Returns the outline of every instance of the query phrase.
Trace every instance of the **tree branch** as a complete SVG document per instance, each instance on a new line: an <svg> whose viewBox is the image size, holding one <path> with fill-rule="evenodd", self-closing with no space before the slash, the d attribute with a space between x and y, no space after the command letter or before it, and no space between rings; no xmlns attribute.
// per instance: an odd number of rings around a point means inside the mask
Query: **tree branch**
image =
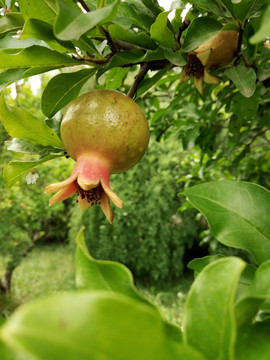
<svg viewBox="0 0 270 360"><path fill-rule="evenodd" d="M187 29L189 26L191 22L189 19L185 19L182 23L180 27L179 26L179 30L177 36L177 41L180 45L180 41L183 31Z"/></svg>
<svg viewBox="0 0 270 360"><path fill-rule="evenodd" d="M127 95L132 98L133 98L137 91L139 85L144 78L147 73L149 69L149 64L146 62L141 65L141 68L139 72L135 78L135 79L130 89L129 90Z"/></svg>

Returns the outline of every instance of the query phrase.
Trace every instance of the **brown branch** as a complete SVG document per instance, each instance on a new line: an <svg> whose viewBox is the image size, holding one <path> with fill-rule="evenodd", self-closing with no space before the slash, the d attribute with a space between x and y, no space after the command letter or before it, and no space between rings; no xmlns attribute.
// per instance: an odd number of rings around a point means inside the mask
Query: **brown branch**
<svg viewBox="0 0 270 360"><path fill-rule="evenodd" d="M187 29L189 26L191 22L189 19L185 19L182 23L180 27L179 26L179 30L177 36L177 41L180 45L180 41L183 31Z"/></svg>
<svg viewBox="0 0 270 360"><path fill-rule="evenodd" d="M91 62L98 65L102 65L108 63L110 59L110 57L106 58L105 60L101 59L97 59L92 57L87 57L83 58L77 57L74 55L72 55L72 59L73 58L78 61L84 61Z"/></svg>
<svg viewBox="0 0 270 360"><path fill-rule="evenodd" d="M103 26L102 25L102 29L107 40L109 46L112 52L112 54L118 53L119 49L114 42L110 35L109 31Z"/></svg>
<svg viewBox="0 0 270 360"><path fill-rule="evenodd" d="M135 78L135 79L132 85L129 90L127 95L132 98L134 97L137 91L139 85L144 78L147 73L149 69L149 64L146 62L141 65L141 68L139 72Z"/></svg>

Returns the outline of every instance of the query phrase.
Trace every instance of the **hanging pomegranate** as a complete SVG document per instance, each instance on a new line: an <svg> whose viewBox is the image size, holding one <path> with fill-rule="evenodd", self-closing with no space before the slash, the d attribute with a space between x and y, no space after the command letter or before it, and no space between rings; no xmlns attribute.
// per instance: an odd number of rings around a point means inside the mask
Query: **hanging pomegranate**
<svg viewBox="0 0 270 360"><path fill-rule="evenodd" d="M100 205L109 222L113 223L113 215L110 200L118 207L122 208L123 202L112 190L109 184L110 174L123 172L129 169L139 162L148 147L149 137L149 128L143 112L135 102L129 97L120 92L112 90L96 90L80 96L70 104L63 118L61 126L61 137L68 155L76 161L75 167L70 177L61 182L52 184L45 188L45 193L58 192L50 198L49 206L66 199L76 193L80 208L84 210L96 204Z"/></svg>

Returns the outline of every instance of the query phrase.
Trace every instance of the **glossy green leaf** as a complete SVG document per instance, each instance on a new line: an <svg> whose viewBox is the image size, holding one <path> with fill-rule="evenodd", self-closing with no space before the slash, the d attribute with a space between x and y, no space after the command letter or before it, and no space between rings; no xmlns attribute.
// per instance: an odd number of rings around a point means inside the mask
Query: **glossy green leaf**
<svg viewBox="0 0 270 360"><path fill-rule="evenodd" d="M169 11L165 12L163 12L158 15L150 30L151 38L167 48L176 49L177 49L178 45L176 41L175 36L173 32L168 26L168 17Z"/></svg>
<svg viewBox="0 0 270 360"><path fill-rule="evenodd" d="M70 360L78 359L83 360L110 360L147 360L151 359L160 360L178 360L182 358L186 360L204 360L202 356L190 347L171 340L167 335L167 329L160 315L150 307L122 295L104 291L86 292L64 294L38 300L20 307L9 319L1 330L1 338L8 346L20 354L29 355L42 360L57 360L61 359Z"/></svg>
<svg viewBox="0 0 270 360"><path fill-rule="evenodd" d="M76 253L76 284L78 289L83 290L106 290L122 294L148 305L156 309L156 307L140 294L135 287L134 284L132 275L128 268L118 262L97 260L90 255L85 242L82 228L78 233L76 239L77 246Z"/></svg>
<svg viewBox="0 0 270 360"><path fill-rule="evenodd" d="M22 161L12 161L7 164L4 169L3 174L3 178L6 184L6 188L8 189L12 187L22 176L26 174L32 169L43 163L58 157L63 156L61 155L48 155L37 161L30 161L26 162Z"/></svg>
<svg viewBox="0 0 270 360"><path fill-rule="evenodd" d="M7 132L13 137L20 138L24 138L35 144L38 144L46 146L53 146L59 148L63 148L62 142L56 133L52 129L47 126L43 120L39 119L34 116L29 112L21 108L17 108L11 107L5 103L4 97L3 93L0 98L0 118Z"/></svg>
<svg viewBox="0 0 270 360"><path fill-rule="evenodd" d="M51 117L78 96L83 85L85 84L87 80L95 74L96 68L90 69L83 69L79 71L70 73L64 73L57 75L50 80L47 85L43 92L42 97L42 111L47 117Z"/></svg>
<svg viewBox="0 0 270 360"><path fill-rule="evenodd" d="M160 70L154 75L150 78L144 79L140 84L137 91L136 98L140 97L141 96L147 92L149 90L154 87L157 82L163 77L166 72L170 69L171 65L171 63L164 68Z"/></svg>
<svg viewBox="0 0 270 360"><path fill-rule="evenodd" d="M118 89L122 86L124 78L125 78L129 70L129 68L123 68L117 67L110 70L106 73L106 89L113 89L117 90Z"/></svg>
<svg viewBox="0 0 270 360"><path fill-rule="evenodd" d="M255 274L254 279L252 283L248 288L241 296L238 300L236 307L236 312L238 327L245 323L249 323L251 324L259 310L264 301L268 298L270 298L270 260L260 265Z"/></svg>
<svg viewBox="0 0 270 360"><path fill-rule="evenodd" d="M136 0L135 0L136 4L135 6L134 1L131 7L130 3L121 1L119 5L118 12L118 16L123 17L129 18L132 22L133 25L139 29L141 29L149 31L151 26L155 20L155 16L154 18L151 14L152 13L146 12L137 8L138 1Z"/></svg>
<svg viewBox="0 0 270 360"><path fill-rule="evenodd" d="M267 321L260 322L250 326L245 326L239 329L237 338L235 355L235 359L240 360L268 360L270 357L270 343L269 339L270 329L270 320L265 320Z"/></svg>
<svg viewBox="0 0 270 360"><path fill-rule="evenodd" d="M183 47L182 46L183 51L188 52L193 50L197 48L202 44L219 33L223 26L217 21L209 17L201 17L194 19L188 28L186 36L184 40Z"/></svg>
<svg viewBox="0 0 270 360"><path fill-rule="evenodd" d="M115 24L113 24L108 27L108 29L112 38L124 41L146 49L155 50L157 47L157 45L146 33L142 32L136 33L135 31L131 30L125 30L121 27Z"/></svg>
<svg viewBox="0 0 270 360"><path fill-rule="evenodd" d="M0 50L8 49L12 48L13 49L21 49L33 46L34 45L42 46L46 46L45 42L42 41L34 38L23 39L22 40L20 36L20 39L14 38L12 31L11 33L7 34L4 38L0 39Z"/></svg>
<svg viewBox="0 0 270 360"><path fill-rule="evenodd" d="M192 286L188 296L185 308L183 321L184 331L184 341L200 351L209 360L224 359L233 359L234 344L236 339L236 323L233 308L233 304L235 297L238 283L241 273L246 265L240 258L227 257L210 264L198 275Z"/></svg>
<svg viewBox="0 0 270 360"><path fill-rule="evenodd" d="M233 12L233 4L231 0L217 0L217 4L218 3L227 10L232 17L234 17Z"/></svg>
<svg viewBox="0 0 270 360"><path fill-rule="evenodd" d="M243 22L245 21L249 14L252 8L256 2L256 0L240 0L242 1L238 1L233 4L233 13L235 17ZM234 2L233 0L232 2Z"/></svg>
<svg viewBox="0 0 270 360"><path fill-rule="evenodd" d="M32 19L36 19L44 21L50 24L53 24L57 14L57 7L56 0L20 0L20 10L25 20Z"/></svg>
<svg viewBox="0 0 270 360"><path fill-rule="evenodd" d="M36 19L30 19L26 21L21 34L20 39L34 38L43 40L45 42L53 49L60 52L65 52L67 49L72 51L75 52L74 45L70 42L64 42L55 38L53 31L53 26L43 21Z"/></svg>
<svg viewBox="0 0 270 360"><path fill-rule="evenodd" d="M112 4L100 9L86 13L83 13L74 9L73 9L61 0L57 0L59 8L59 13L56 21L54 25L54 32L57 38L64 40L72 40L74 39L79 40L80 37L88 31L97 25L102 25L107 22L115 18L117 14L118 5L120 0L115 0Z"/></svg>
<svg viewBox="0 0 270 360"><path fill-rule="evenodd" d="M224 258L224 255L217 254L215 255L211 255L200 258L196 258L189 262L187 266L188 268L193 270L196 275L200 273L206 266L213 262L214 262L219 259Z"/></svg>
<svg viewBox="0 0 270 360"><path fill-rule="evenodd" d="M256 74L254 70L254 69L239 65L239 66L232 67L228 69L224 72L227 77L232 80L235 85L243 96L249 98L254 94L256 87Z"/></svg>
<svg viewBox="0 0 270 360"><path fill-rule="evenodd" d="M4 35L6 33L10 31L15 31L22 28L24 21L20 13L8 13L4 15L6 16L1 16L0 19L0 35Z"/></svg>
<svg viewBox="0 0 270 360"><path fill-rule="evenodd" d="M184 66L187 62L187 58L185 53L183 53L181 49L174 52L166 50L164 52L165 57L173 64L179 66Z"/></svg>
<svg viewBox="0 0 270 360"><path fill-rule="evenodd" d="M267 216L270 212L270 192L261 186L252 183L236 181L220 181L218 182L211 182L198 185L185 190L184 194L187 196L192 205L198 209L206 218L210 226L211 232L219 241L225 245L243 249L249 251L252 255L258 264L270 259L270 223Z"/></svg>
<svg viewBox="0 0 270 360"><path fill-rule="evenodd" d="M260 96L259 92L255 92L250 98L245 97L239 93L236 94L233 98L231 104L231 111L236 115L242 120L246 120L249 121L254 119L257 113L259 105L260 100Z"/></svg>
<svg viewBox="0 0 270 360"><path fill-rule="evenodd" d="M67 55L57 52L46 47L36 46L32 46L22 50L4 50L0 51L0 68L3 69L24 68L27 67L46 67L50 66L51 69L66 66L78 65L83 63L72 58Z"/></svg>
<svg viewBox="0 0 270 360"><path fill-rule="evenodd" d="M193 0L192 3L198 6L203 9L211 11L218 14L222 14L221 10L220 9L216 4L215 2L207 0Z"/></svg>
<svg viewBox="0 0 270 360"><path fill-rule="evenodd" d="M261 25L259 29L249 40L251 44L256 44L260 42L265 40L268 37L270 37L270 24L269 20L270 16L270 4L265 11L262 20Z"/></svg>

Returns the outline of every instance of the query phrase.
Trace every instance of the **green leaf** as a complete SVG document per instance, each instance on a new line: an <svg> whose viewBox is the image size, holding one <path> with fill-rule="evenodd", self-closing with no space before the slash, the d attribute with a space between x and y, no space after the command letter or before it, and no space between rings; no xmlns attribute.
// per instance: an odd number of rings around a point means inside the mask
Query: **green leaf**
<svg viewBox="0 0 270 360"><path fill-rule="evenodd" d="M115 24L111 24L108 28L110 34L113 39L116 39L128 42L129 43L139 46L146 49L155 50L157 47L157 45L146 33L142 32L138 32L138 33L132 30L125 30L121 27Z"/></svg>
<svg viewBox="0 0 270 360"><path fill-rule="evenodd" d="M252 8L256 2L256 0L242 0L238 2L235 2L233 5L233 13L237 19L242 21L243 22L246 20ZM232 2L234 2L233 0Z"/></svg>
<svg viewBox="0 0 270 360"><path fill-rule="evenodd" d="M188 28L186 36L183 45L182 49L184 52L188 52L198 48L201 44L205 42L219 33L223 26L217 21L209 17L201 17L194 19Z"/></svg>
<svg viewBox="0 0 270 360"><path fill-rule="evenodd" d="M45 124L45 122L39 119L34 116L29 112L21 108L17 108L11 107L6 104L4 98L3 93L0 97L0 118L6 130L12 137L19 138L24 138L35 144L39 144L45 146L53 146L59 148L63 148L62 142L55 132Z"/></svg>
<svg viewBox="0 0 270 360"><path fill-rule="evenodd" d="M158 15L155 22L152 25L150 30L151 38L167 48L177 49L179 44L177 43L173 32L168 26L169 22L168 17L169 11L165 12L163 12Z"/></svg>
<svg viewBox="0 0 270 360"><path fill-rule="evenodd" d="M192 3L198 6L203 9L211 11L220 15L222 15L222 13L219 8L216 4L217 3L207 0L193 0Z"/></svg>
<svg viewBox="0 0 270 360"><path fill-rule="evenodd" d="M139 29L147 30L148 32L155 19L156 18L152 16L149 13L142 10L140 10L136 7L134 3L133 3L131 7L130 3L121 1L119 5L118 12L118 16L128 18L132 21L133 26L138 28ZM137 5L138 4L138 0L135 0Z"/></svg>
<svg viewBox="0 0 270 360"><path fill-rule="evenodd" d="M53 24L55 20L57 13L57 9L56 0L20 0L20 10L25 20L32 19L36 19L44 21L50 24Z"/></svg>
<svg viewBox="0 0 270 360"><path fill-rule="evenodd" d="M144 79L140 84L137 91L136 98L138 98L140 97L153 87L164 75L170 68L171 67L171 63L164 68L158 71L155 75L150 78Z"/></svg>
<svg viewBox="0 0 270 360"><path fill-rule="evenodd" d="M235 359L240 360L268 360L270 357L270 344L269 340L270 328L270 321L267 320L262 322L256 323L254 325L241 327L238 331L236 346L235 355Z"/></svg>
<svg viewBox="0 0 270 360"><path fill-rule="evenodd" d="M268 220L268 215L270 212L270 192L264 188L258 185L246 182L234 181L221 181L217 182L211 182L198 185L185 190L184 195L186 195L193 206L197 208L206 218L210 226L211 232L219 241L225 245L243 249L249 251L252 255L257 263L262 263L270 258L270 224Z"/></svg>
<svg viewBox="0 0 270 360"><path fill-rule="evenodd" d="M224 72L227 77L231 80L232 80L235 85L243 96L249 98L254 94L256 87L256 74L254 70L254 69L239 65L228 69Z"/></svg>
<svg viewBox="0 0 270 360"><path fill-rule="evenodd" d="M82 87L86 82L90 78L94 75L97 69L93 68L91 69L83 69L79 71L70 73L65 73L57 75L50 80L47 85L43 92L42 97L42 111L47 117L51 117L78 96Z"/></svg>
<svg viewBox="0 0 270 360"><path fill-rule="evenodd" d="M21 49L29 47L34 45L45 46L47 45L42 41L34 38L22 39L20 35L20 39L14 38L14 36L12 32L8 34L4 37L5 38L0 39L0 50L9 49Z"/></svg>
<svg viewBox="0 0 270 360"><path fill-rule="evenodd" d="M227 257L210 264L203 269L194 282L188 296L184 312L183 324L184 330L184 342L199 350L208 360L225 359L232 359L234 343L236 338L236 323L233 308L233 304L235 297L238 283L241 273L244 268L245 264L240 258Z"/></svg>
<svg viewBox="0 0 270 360"><path fill-rule="evenodd" d="M115 0L112 4L100 9L86 13L81 12L71 8L61 0L57 0L59 8L59 12L58 16L54 25L54 32L57 38L64 40L79 40L80 37L88 31L97 25L102 25L107 22L115 18L117 14L117 11L120 0Z"/></svg>
<svg viewBox="0 0 270 360"><path fill-rule="evenodd" d="M53 49L57 51L62 52L66 51L67 49L72 51L75 52L74 45L70 42L64 42L59 40L54 36L53 29L52 25L49 24L43 21L36 19L30 19L26 21L22 31L22 34L20 35L20 39L34 38L43 40L45 42Z"/></svg>
<svg viewBox="0 0 270 360"><path fill-rule="evenodd" d="M249 99L245 97L239 93L236 94L233 98L231 102L231 111L236 115L242 120L246 120L250 121L254 119L256 115L258 110L259 104L261 98L259 92L255 92Z"/></svg>
<svg viewBox="0 0 270 360"><path fill-rule="evenodd" d="M193 270L196 275L200 273L206 266L213 262L214 262L219 259L224 258L224 255L216 254L217 255L212 255L206 256L202 258L196 258L189 262L187 266L188 268Z"/></svg>
<svg viewBox="0 0 270 360"><path fill-rule="evenodd" d="M66 66L78 65L83 63L72 58L67 55L57 52L46 47L38 46L32 46L22 50L4 50L0 51L0 68L3 69L24 68L27 67L46 67L50 66L51 69Z"/></svg>
<svg viewBox="0 0 270 360"><path fill-rule="evenodd" d="M44 298L22 306L11 316L1 329L1 339L11 348L23 355L32 356L41 360L57 360L61 359L70 360L78 359L83 360L105 359L116 360L147 360L151 359L160 360L178 360L182 358L186 360L204 360L203 356L190 347L171 340L168 336L166 327L160 315L150 307L122 295L104 291L70 293Z"/></svg>
<svg viewBox="0 0 270 360"><path fill-rule="evenodd" d="M6 33L10 31L15 31L22 28L24 21L20 13L16 13L14 12L12 13L8 13L3 16L0 17L0 35L4 35Z"/></svg>
<svg viewBox="0 0 270 360"><path fill-rule="evenodd" d="M241 296L236 304L236 314L238 326L242 326L244 324L249 323L251 324L259 310L262 305L266 299L270 297L270 260L263 263L257 270L255 274L254 280L248 288Z"/></svg>
<svg viewBox="0 0 270 360"><path fill-rule="evenodd" d="M106 290L122 294L151 307L157 310L155 306L138 292L134 285L132 274L125 266L117 262L97 260L90 255L85 242L83 233L84 229L83 227L78 233L76 239L77 246L76 253L76 284L78 289L83 290Z"/></svg>
<svg viewBox="0 0 270 360"><path fill-rule="evenodd" d="M114 68L108 71L106 75L106 89L115 89L115 90L119 89L122 85L123 81L129 70L129 68L120 68L116 67L118 68Z"/></svg>
<svg viewBox="0 0 270 360"><path fill-rule="evenodd" d="M251 44L256 44L260 42L265 40L268 37L270 37L270 24L269 20L270 16L270 4L265 11L262 19L260 28L259 29L249 40Z"/></svg>
<svg viewBox="0 0 270 360"><path fill-rule="evenodd" d="M61 155L48 155L39 160L26 162L22 161L12 161L7 164L4 169L3 174L3 178L6 184L6 188L8 189L12 187L21 177L27 173L32 169L43 163L58 157L63 156Z"/></svg>
<svg viewBox="0 0 270 360"><path fill-rule="evenodd" d="M187 59L186 54L182 52L182 49L178 50L173 52L168 50L163 51L166 58L167 59L173 64L179 66L183 66L187 63Z"/></svg>

